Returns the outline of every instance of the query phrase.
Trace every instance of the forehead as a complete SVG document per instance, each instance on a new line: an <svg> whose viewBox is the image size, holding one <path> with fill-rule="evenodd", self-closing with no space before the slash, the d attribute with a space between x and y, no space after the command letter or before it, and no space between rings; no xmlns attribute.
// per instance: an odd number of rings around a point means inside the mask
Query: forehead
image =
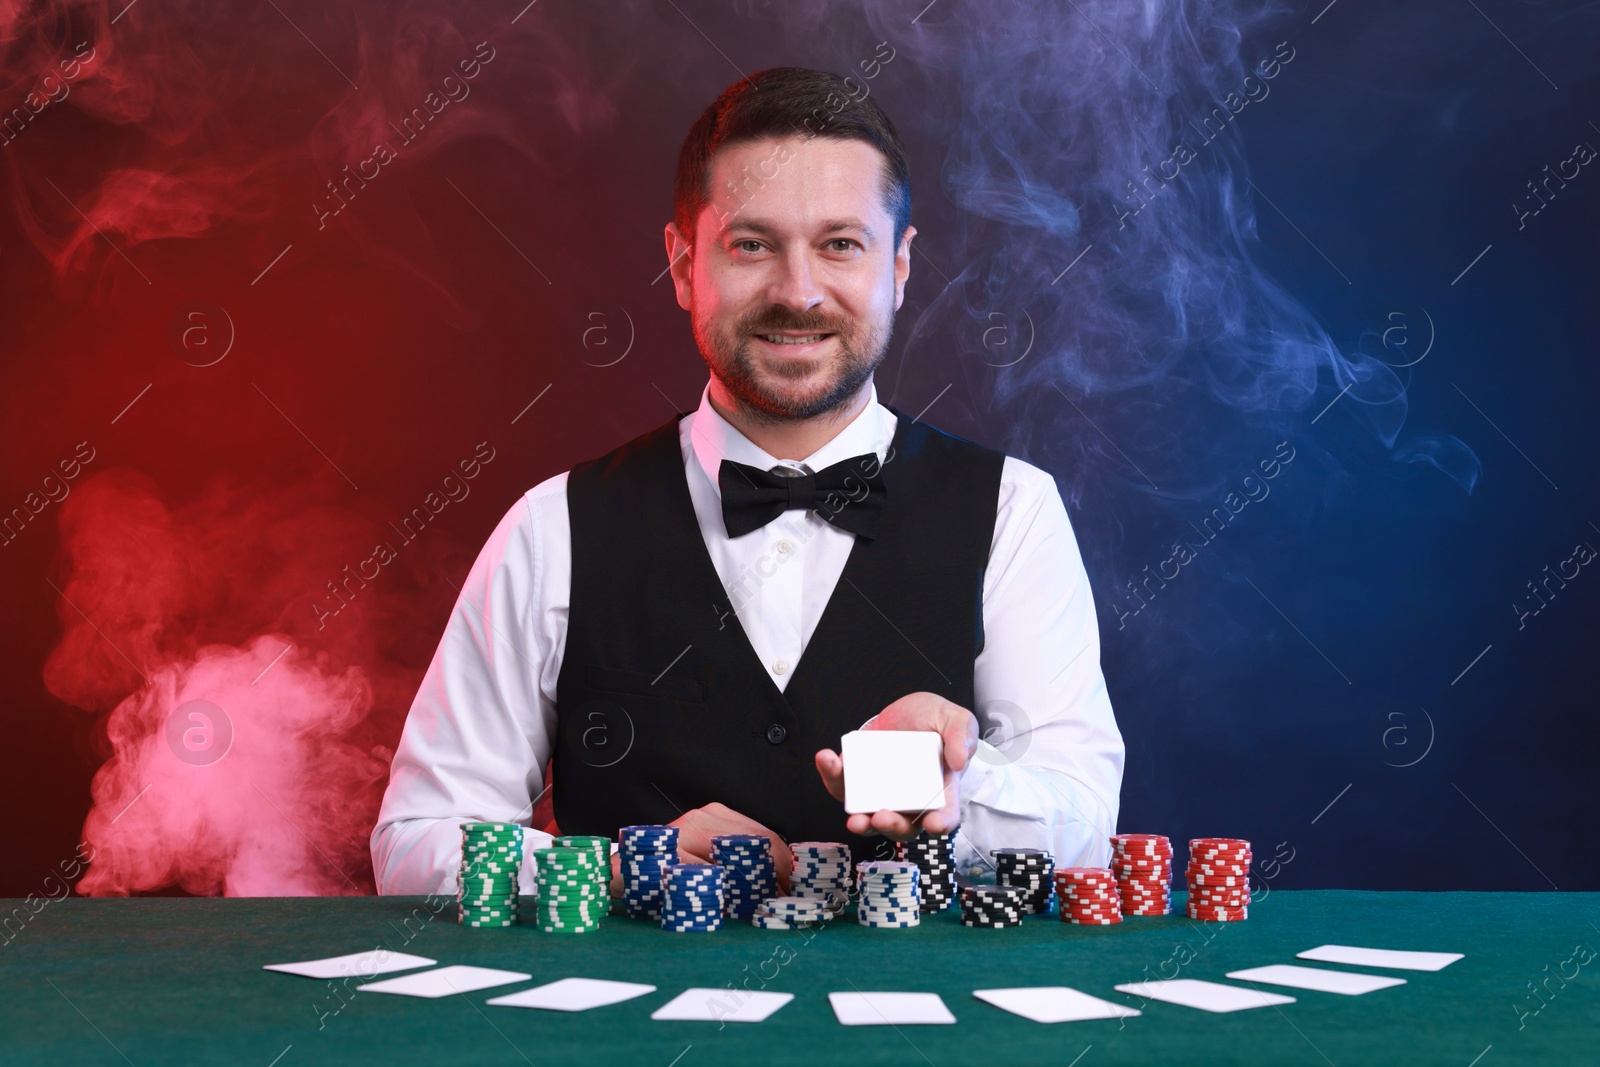
<svg viewBox="0 0 1600 1067"><path fill-rule="evenodd" d="M803 232L842 219L858 219L876 235L886 235L893 224L883 206L882 185L888 160L869 142L853 139L776 137L722 147L711 157L710 204L702 213L701 223L712 235L753 223L782 231Z"/></svg>

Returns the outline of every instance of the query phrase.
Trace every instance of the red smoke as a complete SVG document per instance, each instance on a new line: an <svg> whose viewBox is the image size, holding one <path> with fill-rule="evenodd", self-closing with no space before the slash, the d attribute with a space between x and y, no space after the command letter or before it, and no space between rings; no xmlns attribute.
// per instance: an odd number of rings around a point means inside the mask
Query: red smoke
<svg viewBox="0 0 1600 1067"><path fill-rule="evenodd" d="M598 121L606 105L588 98L567 31L550 19L426 4L272 5L223 10L199 1L0 3L0 173L8 348L33 357L7 363L0 403L24 489L0 504L27 508L5 535L7 576L21 586L51 580L60 636L42 670L48 691L79 710L103 757L82 837L95 849L79 893L124 894L177 886L194 893L257 895L373 892L368 843L394 743L454 592L440 576L464 573L476 543L525 485L463 474L472 456L484 464L526 398L486 415L483 385L450 363L478 320L462 293L483 289L475 272L503 274L503 230L523 239L516 215L478 176L461 142L493 142L534 161L531 97L560 83L548 121L576 127ZM86 438L96 457L64 487L38 481ZM43 554L56 525L61 542L45 574L28 565ZM384 565L369 581L348 577L377 555ZM387 141L381 172L362 165Z"/></svg>
<svg viewBox="0 0 1600 1067"><path fill-rule="evenodd" d="M105 728L114 754L94 777L92 810L83 833L96 852L79 892L113 895L177 884L189 892L237 895L344 894L373 891L367 847L391 752L374 739L393 737L419 677L416 671L389 665L375 637L407 610L403 574L364 587L360 602L317 634L311 603L325 595L328 576L306 561L356 556L369 538L367 522L314 498L338 495L331 478L323 492L214 483L198 500L170 509L146 475L115 468L84 479L61 506L62 556L58 616L64 635L45 665L46 684L61 699L87 709L112 709ZM194 700L208 701L221 711L173 724L174 711Z"/></svg>

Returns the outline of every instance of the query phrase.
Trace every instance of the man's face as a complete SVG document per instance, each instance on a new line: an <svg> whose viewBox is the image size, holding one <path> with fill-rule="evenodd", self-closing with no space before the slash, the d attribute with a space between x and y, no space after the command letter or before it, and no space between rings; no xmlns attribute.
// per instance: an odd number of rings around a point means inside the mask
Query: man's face
<svg viewBox="0 0 1600 1067"><path fill-rule="evenodd" d="M886 159L865 141L790 137L726 146L712 157L711 201L698 218L695 246L690 254L675 224L667 225L667 248L680 306L690 311L695 340L710 370L737 403L756 417L775 421L813 417L848 404L884 358L909 271L910 226L898 246L880 192Z"/></svg>

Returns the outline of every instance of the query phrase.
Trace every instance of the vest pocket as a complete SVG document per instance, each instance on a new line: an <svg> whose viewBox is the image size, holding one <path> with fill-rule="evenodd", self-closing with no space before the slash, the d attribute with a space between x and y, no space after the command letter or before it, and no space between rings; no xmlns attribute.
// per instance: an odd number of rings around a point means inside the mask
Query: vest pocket
<svg viewBox="0 0 1600 1067"><path fill-rule="evenodd" d="M654 697L692 703L705 703L705 692L702 683L694 679L664 675L658 677L653 673L608 667L591 663L585 667L585 681L591 689L602 691Z"/></svg>

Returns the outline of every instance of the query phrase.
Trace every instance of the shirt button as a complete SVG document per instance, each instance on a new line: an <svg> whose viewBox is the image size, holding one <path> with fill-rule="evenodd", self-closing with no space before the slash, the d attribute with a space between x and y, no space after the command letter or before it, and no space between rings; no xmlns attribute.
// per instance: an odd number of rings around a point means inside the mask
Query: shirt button
<svg viewBox="0 0 1600 1067"><path fill-rule="evenodd" d="M968 871L969 876L974 878L981 877L985 870L980 866L973 866Z"/></svg>
<svg viewBox="0 0 1600 1067"><path fill-rule="evenodd" d="M778 542L776 549L781 554L786 555L792 551L792 543L785 539Z"/></svg>
<svg viewBox="0 0 1600 1067"><path fill-rule="evenodd" d="M776 745L782 743L786 737L786 730L781 724L773 724L767 729L766 736L770 743Z"/></svg>
<svg viewBox="0 0 1600 1067"><path fill-rule="evenodd" d="M786 660L781 659L774 662L772 668L774 673L780 675L784 674L788 669L789 665Z"/></svg>

